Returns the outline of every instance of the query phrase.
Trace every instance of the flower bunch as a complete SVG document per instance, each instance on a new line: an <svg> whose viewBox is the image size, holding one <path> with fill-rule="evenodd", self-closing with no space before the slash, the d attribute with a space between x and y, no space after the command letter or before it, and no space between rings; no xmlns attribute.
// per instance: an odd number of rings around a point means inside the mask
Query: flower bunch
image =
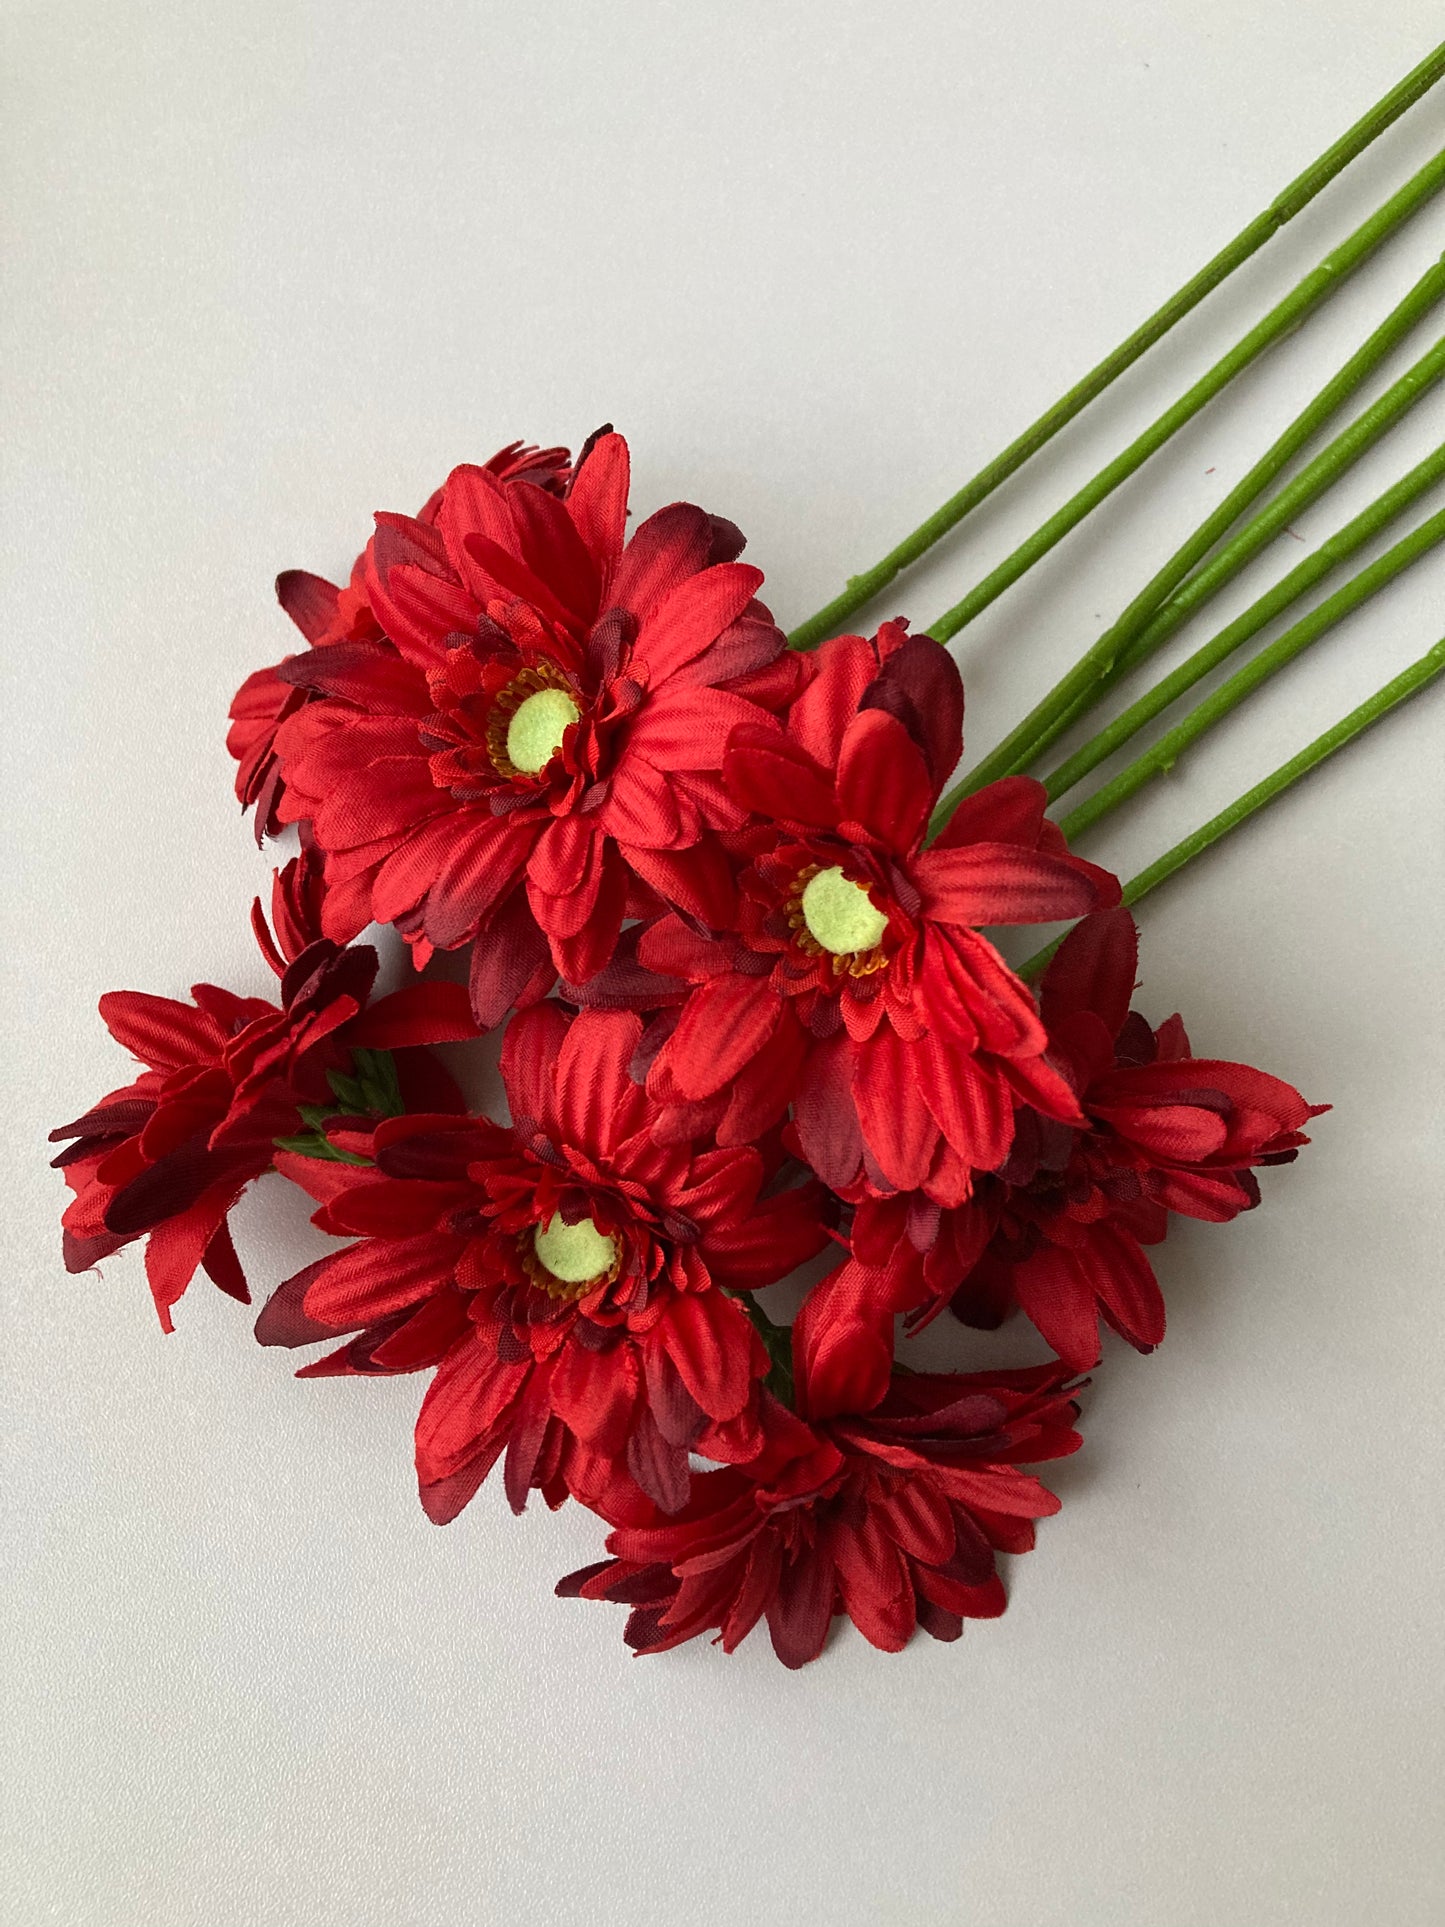
<svg viewBox="0 0 1445 1927"><path fill-rule="evenodd" d="M604 430L576 456L518 445L452 473L415 517L381 513L345 588L293 571L277 587L307 646L247 680L232 709L238 792L262 836L295 824L301 840L255 933L281 984L278 1005L198 984L191 1002L112 992L100 1011L145 1069L64 1129L66 1264L82 1270L138 1237L163 1325L197 1269L245 1299L227 1213L256 1178L300 1186L338 1248L273 1289L255 1326L263 1345L328 1346L301 1378L427 1373L414 1440L421 1503L433 1521L453 1520L496 1467L509 1504L580 1502L604 1522L607 1559L560 1582L559 1593L628 1604L627 1643L651 1653L711 1631L729 1651L762 1619L785 1665L811 1661L840 1613L886 1651L1004 1609L996 1554L1024 1552L1058 1500L1024 1469L1075 1450L1078 1376L1098 1361L1100 1320L1142 1351L1164 1337L1164 1299L1147 1255L1176 1214L1223 1222L1260 1201L1255 1169L1294 1158L1315 1107L1265 1072L1194 1054L1177 1016L1154 1028L1132 1007L1137 937L1115 876L1071 852L1034 778L1007 774L938 817L963 747L964 689L946 648L897 621L805 651L787 647L732 523L680 502L628 529L629 450ZM945 1308L966 1326L1028 1319L1054 1358L1019 1370L913 1371L898 1345ZM500 1030L507 1116L476 1115L432 1048ZM391 925L422 972L440 951L466 954L466 985L431 974L376 1000L371 924ZM1006 962L990 931L1073 921L1037 990ZM790 1331L775 1323L756 1294L813 1261L815 1280Z"/></svg>

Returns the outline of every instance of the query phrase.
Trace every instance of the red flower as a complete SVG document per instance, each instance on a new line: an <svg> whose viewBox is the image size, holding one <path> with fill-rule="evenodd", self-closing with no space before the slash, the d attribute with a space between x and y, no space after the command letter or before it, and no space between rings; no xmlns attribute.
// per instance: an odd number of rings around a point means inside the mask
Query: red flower
<svg viewBox="0 0 1445 1927"><path fill-rule="evenodd" d="M107 992L99 1008L112 1035L148 1067L132 1084L111 1093L76 1121L50 1133L51 1141L76 1140L54 1160L76 1194L63 1216L65 1264L70 1272L82 1271L138 1237L147 1236L146 1272L164 1330L173 1329L170 1310L201 1266L221 1289L247 1303L249 1295L226 1220L246 1185L272 1167L274 1141L301 1128L300 1104L338 1109L327 1073L348 1073L354 1049L397 1050L402 1095L437 1105L454 1089L440 1066L412 1047L476 1034L464 993L454 984L414 984L366 1008L378 963L371 947L344 949L313 934L314 876L305 858L292 861L277 879L273 902L279 952L256 903L252 917L263 953L282 980L282 1006L206 984L193 986L192 1003L136 992Z"/></svg>
<svg viewBox="0 0 1445 1927"><path fill-rule="evenodd" d="M1056 827L1045 819L1043 786L1021 776L992 785L964 803L932 846L923 847L930 813L961 752L963 697L958 671L944 648L893 623L871 642L841 637L819 651L816 677L791 707L785 731L772 721L740 726L730 740L724 776L738 803L780 825L742 878L739 914L729 934L707 938L676 916L664 917L642 937L641 962L696 986L655 1058L648 1088L673 1113L665 1128L716 1127L719 1143L746 1142L794 1103L793 1129L804 1157L833 1189L924 1190L945 1204L968 1196L972 1171L1001 1164L1009 1149L1018 1099L1064 1121L1080 1116L1066 1079L1044 1059L1047 1038L1031 996L975 926L1067 918L1117 899L1118 882L1106 872L1069 854Z"/></svg>
<svg viewBox="0 0 1445 1927"><path fill-rule="evenodd" d="M1058 1499L1016 1465L1066 1456L1080 1444L1063 1369L1052 1365L1029 1370L965 1375L910 1375L895 1379L886 1399L865 1416L837 1415L817 1423L806 1475L813 1482L800 1490L795 1462L774 1451L768 1459L700 1475L688 1507L674 1519L619 1525L605 1543L614 1557L563 1579L558 1594L616 1600L634 1607L623 1636L637 1653L660 1652L713 1629L728 1653L765 1617L777 1657L794 1669L819 1656L833 1616L844 1614L882 1651L900 1651L918 1626L941 1641L959 1638L964 1618L998 1616L1007 1604L994 1552L1023 1552L1034 1545L1033 1519L1058 1511Z"/></svg>
<svg viewBox="0 0 1445 1927"><path fill-rule="evenodd" d="M992 1329L1019 1306L1071 1370L1085 1370L1099 1358L1099 1317L1140 1351L1151 1351L1164 1337L1166 1307L1144 1247L1164 1240L1170 1212L1221 1223L1260 1202L1252 1167L1292 1161L1307 1140L1301 1126L1328 1107L1309 1105L1292 1086L1243 1064L1194 1058L1177 1014L1156 1030L1129 1008L1137 964L1137 933L1128 911L1115 908L1082 921L1059 950L1040 986L1053 1059L1067 1071L1088 1121L1080 1131L1021 1110L1010 1160L961 1209L939 1211L921 1196L862 1202L851 1232L854 1259L811 1293L794 1331L815 1376L854 1398L887 1373L895 1313L931 1314L948 1300L963 1323Z"/></svg>
<svg viewBox="0 0 1445 1927"><path fill-rule="evenodd" d="M509 1129L482 1118L393 1117L374 1130L374 1170L283 1160L283 1169L324 1201L316 1225L361 1240L284 1285L257 1325L261 1342L302 1343L346 1329L362 1335L302 1375L438 1368L417 1420L416 1458L422 1501L433 1520L452 1519L505 1450L504 1486L515 1510L534 1486L555 1506L570 1492L619 1516L649 1511L641 1493L674 1510L687 1500L689 1446L729 1455L757 1446L750 1410L769 1361L746 1313L730 1294L774 1282L827 1244L817 1185L765 1194L782 1154L655 1144L653 1106L629 1074L642 1024L628 1013L585 1011L571 1021L549 1001L513 1017L500 1060L513 1120Z"/></svg>
<svg viewBox="0 0 1445 1927"><path fill-rule="evenodd" d="M386 640L325 642L279 667L279 678L312 697L282 721L274 739L285 783L279 818L308 821L326 858L326 933L344 941L373 919L396 924L422 962L433 947L455 948L473 941L473 1005L482 1023L496 1024L513 1003L536 1000L557 978L583 983L612 959L624 915L656 912L663 900L699 918L729 919L734 885L720 837L748 820L718 774L729 731L787 701L806 672L754 596L762 574L734 560L743 542L733 526L680 503L651 516L624 547L629 458L622 438L607 432L578 461L565 498L467 466L451 473L432 522L382 515L363 570L368 605Z"/></svg>
<svg viewBox="0 0 1445 1927"><path fill-rule="evenodd" d="M310 690L282 675L294 656L248 677L233 700L227 746L239 765L235 787L243 808L256 805L256 841L280 828L277 812L282 786L273 740L281 723L310 698ZM372 561L371 543L354 564L348 586L340 589L322 578L302 570L284 571L275 582L279 602L313 648L345 643L380 644L385 639L368 600L367 577ZM539 449L515 442L491 457L483 467L502 483L525 482L556 495L562 493L570 473L566 449ZM438 489L419 512L417 521L433 526L443 493Z"/></svg>

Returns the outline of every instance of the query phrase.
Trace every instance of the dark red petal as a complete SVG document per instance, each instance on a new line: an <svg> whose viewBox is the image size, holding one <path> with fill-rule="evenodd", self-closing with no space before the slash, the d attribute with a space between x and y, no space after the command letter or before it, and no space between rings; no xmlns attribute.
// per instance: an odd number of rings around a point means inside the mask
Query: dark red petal
<svg viewBox="0 0 1445 1927"><path fill-rule="evenodd" d="M922 753L931 803L962 757L964 698L961 676L946 648L927 635L908 636L888 657L881 670L861 698L861 710L881 709L897 719Z"/></svg>
<svg viewBox="0 0 1445 1927"><path fill-rule="evenodd" d="M1087 916L1069 933L1047 969L1039 991L1043 1015L1050 1029L1083 1012L1095 1015L1103 1022L1111 1039L1117 1037L1127 1017L1135 983L1138 958L1137 930L1129 909L1119 906Z"/></svg>
<svg viewBox="0 0 1445 1927"><path fill-rule="evenodd" d="M479 1035L465 985L443 981L410 984L374 1002L352 1022L345 1041L352 1047L387 1050L471 1039Z"/></svg>
<svg viewBox="0 0 1445 1927"><path fill-rule="evenodd" d="M814 1660L823 1650L835 1608L836 1575L831 1555L820 1546L798 1548L783 1568L776 1591L766 1610L773 1650L784 1665L794 1670Z"/></svg>
<svg viewBox="0 0 1445 1927"><path fill-rule="evenodd" d="M714 533L707 513L693 505L680 503L667 506L642 522L623 552L607 597L608 605L627 608L641 621L649 615L654 607L681 583L707 565L713 545Z"/></svg>
<svg viewBox="0 0 1445 1927"><path fill-rule="evenodd" d="M862 1133L852 1091L854 1046L844 1030L831 1039L814 1045L805 1059L800 1076L793 1120L804 1156L820 1178L834 1190L842 1190L856 1179L862 1159Z"/></svg>
<svg viewBox="0 0 1445 1927"><path fill-rule="evenodd" d="M322 578L303 570L288 570L277 576L275 586L278 602L308 641L314 643L327 632L335 620L340 591L336 586Z"/></svg>
<svg viewBox="0 0 1445 1927"><path fill-rule="evenodd" d="M1070 1254L1051 1244L1043 1243L1013 1271L1014 1288L1020 1307L1064 1363L1074 1371L1090 1369L1099 1359L1098 1311L1094 1291L1074 1263Z"/></svg>
<svg viewBox="0 0 1445 1927"><path fill-rule="evenodd" d="M524 889L516 889L500 911L474 941L470 962L469 993L473 1014L484 1031L497 1028L514 1005L523 1004L534 991L544 995L555 979L546 938L533 915Z"/></svg>

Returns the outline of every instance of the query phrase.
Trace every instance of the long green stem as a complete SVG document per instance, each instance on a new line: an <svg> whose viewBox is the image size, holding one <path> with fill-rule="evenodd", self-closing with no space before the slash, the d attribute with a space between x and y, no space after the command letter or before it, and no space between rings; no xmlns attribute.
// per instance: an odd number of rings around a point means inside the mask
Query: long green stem
<svg viewBox="0 0 1445 1927"><path fill-rule="evenodd" d="M1265 681L1365 601L1445 539L1445 512L1443 508L1353 578L1254 657L1139 757L1059 822L1064 835L1071 840L1116 808L1152 778L1171 769L1185 749L1218 722Z"/></svg>
<svg viewBox="0 0 1445 1927"><path fill-rule="evenodd" d="M1095 685L1036 737L1025 759L1015 758L1013 773L1034 760L1130 668L1154 652L1226 578L1217 570L1180 602L1169 601L1245 511L1404 338L1445 296L1445 260L1442 256L1292 422L1219 505L1167 561L1089 652L1099 665ZM1229 551L1228 570L1235 571L1376 440L1445 370L1444 340L1433 355L1413 369L1383 399L1331 443L1282 497L1284 522L1278 506L1241 532L1238 548Z"/></svg>
<svg viewBox="0 0 1445 1927"><path fill-rule="evenodd" d="M1130 671L1152 655L1369 450L1445 376L1445 341L1443 337L1366 410L1326 445L1285 488L1200 567L1117 655L1111 635L1101 636L1011 733L942 799L931 825L935 834L960 800L1001 776L1023 771Z"/></svg>
<svg viewBox="0 0 1445 1927"><path fill-rule="evenodd" d="M1066 793L1190 688L1384 528L1445 475L1444 444L1292 569L1281 581L1093 737L1045 779L1050 802Z"/></svg>
<svg viewBox="0 0 1445 1927"><path fill-rule="evenodd" d="M1293 330L1375 252L1398 227L1445 185L1444 149L1286 296L1170 408L960 601L929 625L928 632L944 642L972 621L1030 569L1276 341Z"/></svg>
<svg viewBox="0 0 1445 1927"><path fill-rule="evenodd" d="M794 648L809 649L839 630L852 614L879 593L983 501L1312 200L1340 172L1445 75L1445 48L1442 44L1423 61L1280 194L1272 203L1107 357L939 509L868 571L849 579L844 591L790 634Z"/></svg>
<svg viewBox="0 0 1445 1927"><path fill-rule="evenodd" d="M1131 907L1176 872L1266 806L1377 721L1445 673L1445 642L1443 638L1425 655L1293 757L1140 872L1123 887L1123 902ZM1062 941L1062 936L1031 956L1017 971L1027 982L1037 981Z"/></svg>

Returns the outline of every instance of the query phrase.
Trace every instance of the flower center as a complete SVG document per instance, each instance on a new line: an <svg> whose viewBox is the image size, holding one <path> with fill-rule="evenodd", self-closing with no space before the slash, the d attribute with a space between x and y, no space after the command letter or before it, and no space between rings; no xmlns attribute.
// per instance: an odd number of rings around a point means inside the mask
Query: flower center
<svg viewBox="0 0 1445 1927"><path fill-rule="evenodd" d="M887 928L887 917L873 903L865 887L847 877L840 866L818 870L807 882L801 894L801 910L807 929L822 948L837 956L872 950L881 940Z"/></svg>
<svg viewBox="0 0 1445 1927"><path fill-rule="evenodd" d="M616 1238L599 1230L590 1218L568 1225L558 1213L547 1224L536 1226L533 1239L535 1256L543 1268L562 1285L574 1286L586 1283L610 1272L617 1262L618 1250Z"/></svg>
<svg viewBox="0 0 1445 1927"><path fill-rule="evenodd" d="M557 687L545 687L526 697L511 714L506 730L505 743L506 757L516 770L531 775L539 773L560 750L566 730L579 719L580 710L569 693Z"/></svg>

